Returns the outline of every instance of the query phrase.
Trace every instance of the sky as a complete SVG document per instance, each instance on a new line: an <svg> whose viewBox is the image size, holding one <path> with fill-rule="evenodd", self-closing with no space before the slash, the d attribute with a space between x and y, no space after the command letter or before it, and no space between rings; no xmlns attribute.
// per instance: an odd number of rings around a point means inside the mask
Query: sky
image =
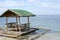
<svg viewBox="0 0 60 40"><path fill-rule="evenodd" d="M60 15L60 0L0 0L0 15L8 9L19 9L26 10L37 15Z"/></svg>

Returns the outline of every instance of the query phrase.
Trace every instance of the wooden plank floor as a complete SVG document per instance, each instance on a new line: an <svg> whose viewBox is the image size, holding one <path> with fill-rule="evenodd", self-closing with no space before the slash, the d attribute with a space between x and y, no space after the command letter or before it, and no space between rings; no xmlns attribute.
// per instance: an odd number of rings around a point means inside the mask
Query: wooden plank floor
<svg viewBox="0 0 60 40"><path fill-rule="evenodd" d="M23 31L21 35L25 35L36 31L38 29L32 28L29 30L24 32Z"/></svg>
<svg viewBox="0 0 60 40"><path fill-rule="evenodd" d="M0 30L0 35L10 37L14 37L14 38L19 36L26 35L33 32L37 30L38 29L31 28L33 29L27 30L29 31L19 32L9 31L6 33L5 33L1 31Z"/></svg>

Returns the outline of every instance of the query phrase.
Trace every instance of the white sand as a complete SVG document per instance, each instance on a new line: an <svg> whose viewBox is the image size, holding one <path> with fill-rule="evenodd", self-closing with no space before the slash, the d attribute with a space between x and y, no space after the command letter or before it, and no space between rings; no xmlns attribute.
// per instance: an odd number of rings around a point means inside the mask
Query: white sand
<svg viewBox="0 0 60 40"><path fill-rule="evenodd" d="M17 39L5 37L0 36L0 40L17 40Z"/></svg>
<svg viewBox="0 0 60 40"><path fill-rule="evenodd" d="M36 39L37 40L60 40L60 34L56 33L48 33L44 35L43 35ZM0 36L0 40L17 40L17 39L5 37ZM20 39L19 38L19 40L20 40Z"/></svg>
<svg viewBox="0 0 60 40"><path fill-rule="evenodd" d="M48 33L36 39L37 40L60 40L60 34L56 33Z"/></svg>
<svg viewBox="0 0 60 40"><path fill-rule="evenodd" d="M58 33L47 33L43 35L42 35L38 38L35 40L60 40L60 34ZM18 39L6 37L0 36L0 40L18 40ZM20 40L20 39L19 38L19 40Z"/></svg>

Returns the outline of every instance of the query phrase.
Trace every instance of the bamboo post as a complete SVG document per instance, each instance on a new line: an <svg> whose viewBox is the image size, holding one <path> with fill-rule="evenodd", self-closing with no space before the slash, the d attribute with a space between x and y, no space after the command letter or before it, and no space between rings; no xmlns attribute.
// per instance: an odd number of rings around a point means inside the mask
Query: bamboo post
<svg viewBox="0 0 60 40"><path fill-rule="evenodd" d="M20 25L19 27L20 23L20 17L18 17L18 28L20 33Z"/></svg>
<svg viewBox="0 0 60 40"><path fill-rule="evenodd" d="M20 23L20 16L19 18L19 25Z"/></svg>
<svg viewBox="0 0 60 40"><path fill-rule="evenodd" d="M17 16L16 19L16 28L15 26L16 30L17 32L17 23L18 25Z"/></svg>
<svg viewBox="0 0 60 40"><path fill-rule="evenodd" d="M19 25L20 25L20 16L19 18ZM20 31L20 26L17 26L19 27L19 33Z"/></svg>
<svg viewBox="0 0 60 40"><path fill-rule="evenodd" d="M8 21L8 17L6 17L6 23L7 27L6 25L6 31L8 31L8 23L7 25Z"/></svg>
<svg viewBox="0 0 60 40"><path fill-rule="evenodd" d="M17 22L17 16L16 18L16 24Z"/></svg>
<svg viewBox="0 0 60 40"><path fill-rule="evenodd" d="M30 25L29 24L29 15L28 18L28 30Z"/></svg>

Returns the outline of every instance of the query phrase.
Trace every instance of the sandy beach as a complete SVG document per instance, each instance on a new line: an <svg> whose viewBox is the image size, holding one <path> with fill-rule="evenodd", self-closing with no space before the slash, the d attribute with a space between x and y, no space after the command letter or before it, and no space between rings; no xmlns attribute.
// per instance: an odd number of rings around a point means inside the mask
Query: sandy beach
<svg viewBox="0 0 60 40"><path fill-rule="evenodd" d="M21 36L17 38L12 38L8 37L0 36L0 40L36 40L34 39L38 40L42 40L49 39L52 35L52 39L54 35L55 35L57 34L49 33L50 29L42 29L41 27L40 32L37 31L28 35L24 36ZM23 37L23 38L22 39L22 37Z"/></svg>
<svg viewBox="0 0 60 40"><path fill-rule="evenodd" d="M0 40L16 40L18 39L11 38L0 36Z"/></svg>
<svg viewBox="0 0 60 40"><path fill-rule="evenodd" d="M47 33L44 35L42 35L35 40L60 40L60 34L56 33ZM0 40L22 40L20 39L12 38L0 36ZM25 40L26 40L26 39L25 38Z"/></svg>

